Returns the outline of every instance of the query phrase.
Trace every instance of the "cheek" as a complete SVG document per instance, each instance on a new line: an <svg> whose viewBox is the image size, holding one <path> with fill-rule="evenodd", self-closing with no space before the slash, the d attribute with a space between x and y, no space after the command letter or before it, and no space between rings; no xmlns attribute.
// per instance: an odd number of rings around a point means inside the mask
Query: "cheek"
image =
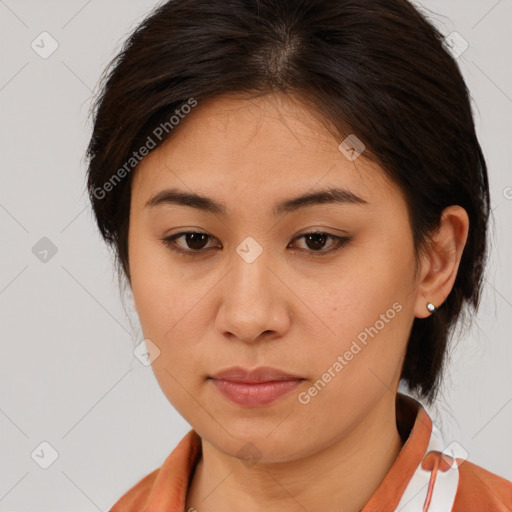
<svg viewBox="0 0 512 512"><path fill-rule="evenodd" d="M201 356L201 340L211 321L205 309L208 303L206 292L214 287L216 280L215 276L204 278L204 272L185 271L183 264L172 264L169 254L158 242L134 236L130 242L130 267L132 279L132 292L144 338L152 341L159 349L159 355L152 364L153 370L164 391L169 397L175 395L177 382L185 382L198 373L198 368L193 366Z"/></svg>
<svg viewBox="0 0 512 512"><path fill-rule="evenodd" d="M343 375L332 388L340 390L350 381L350 388L354 386L365 388L373 383L382 386L381 382L388 386L396 379L406 347L413 318L410 274L412 261L405 248L399 251L383 244L381 254L374 250L368 258L363 256L352 262L350 273L340 272L337 277L332 279L326 292L323 296L318 296L312 309L322 312L321 317L328 330L324 328L325 335L322 343L315 347L314 364L317 375L322 375L338 361L337 370L336 375ZM310 300L315 301L314 296L310 296ZM342 358L341 364L337 356Z"/></svg>
<svg viewBox="0 0 512 512"><path fill-rule="evenodd" d="M151 339L161 339L162 333L171 329L179 317L183 315L182 309L186 306L186 298L183 294L184 290L183 286L180 282L179 268L169 264L169 256L159 241L149 238L148 234L141 229L135 224L130 226L129 245L129 256L132 293L144 336Z"/></svg>
<svg viewBox="0 0 512 512"><path fill-rule="evenodd" d="M137 311L143 331L145 337L156 339L159 329L163 326L160 324L170 322L169 312L175 310L175 306L172 302L175 298L175 294L169 293L167 282L158 271L156 265L151 265L149 255L138 257L137 251L134 251L131 256L130 267L131 265L132 287L133 296Z"/></svg>
<svg viewBox="0 0 512 512"><path fill-rule="evenodd" d="M179 343L178 336L182 341L185 336L192 341L197 335L197 331L200 327L200 322L205 320L201 313L200 299L204 294L205 286L200 286L200 282L184 284L178 279L171 279L148 268L146 272L139 274L138 278L133 279L132 290L139 318L144 336L151 339L158 340L162 344L165 340L165 345Z"/></svg>
<svg viewBox="0 0 512 512"><path fill-rule="evenodd" d="M331 298L323 309L324 313L322 317L329 330L321 346L322 358L346 354L348 362L355 359L369 363L371 359L378 358L380 363L389 358L393 359L403 348L407 335L409 324L404 303L404 294L398 289L380 289L379 293L375 293L377 282L367 289L360 285L353 288L346 287L341 295L331 294Z"/></svg>
<svg viewBox="0 0 512 512"><path fill-rule="evenodd" d="M308 358L310 369L310 381L298 398L300 412L308 417L315 417L315 426L327 432L332 431L334 425L348 425L356 421L361 414L371 408L380 398L398 385L401 366L408 336L408 323L405 310L398 302L389 303L381 297L373 302L366 302L366 307L344 317L338 317L337 323L332 323L338 336L331 336L315 342L303 356ZM326 417L325 411L330 411Z"/></svg>
<svg viewBox="0 0 512 512"><path fill-rule="evenodd" d="M152 363L152 370L163 393L181 415L189 421L194 421L196 413L200 417L201 409L195 410L195 402L190 400L190 396L185 390L191 388L190 381L194 378L194 385L197 385L201 368L197 363L200 358L199 344L201 327L200 322L206 321L202 314L200 298L204 295L205 286L201 286L198 280L186 283L181 275L173 271L165 258L165 250L151 250L151 243L145 251L134 243L131 258L132 291L144 338L150 340L159 348L159 355Z"/></svg>

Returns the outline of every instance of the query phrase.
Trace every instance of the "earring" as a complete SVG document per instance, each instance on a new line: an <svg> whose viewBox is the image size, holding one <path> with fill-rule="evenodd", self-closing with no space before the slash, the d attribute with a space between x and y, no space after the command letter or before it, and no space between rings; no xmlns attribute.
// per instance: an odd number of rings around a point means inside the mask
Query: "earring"
<svg viewBox="0 0 512 512"><path fill-rule="evenodd" d="M426 305L427 308L430 313L434 313L436 312L438 308L431 302L428 302Z"/></svg>

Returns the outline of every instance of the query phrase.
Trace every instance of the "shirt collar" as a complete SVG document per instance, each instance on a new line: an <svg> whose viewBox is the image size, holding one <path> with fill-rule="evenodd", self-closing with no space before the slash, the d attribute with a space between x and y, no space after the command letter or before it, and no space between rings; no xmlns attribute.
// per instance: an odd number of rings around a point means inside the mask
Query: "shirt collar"
<svg viewBox="0 0 512 512"><path fill-rule="evenodd" d="M382 482L361 512L379 512L383 510L395 510L408 484L423 458L427 449L432 430L432 421L420 403L411 397L398 393L396 399L396 409L397 427L402 438L405 442L398 456Z"/></svg>
<svg viewBox="0 0 512 512"><path fill-rule="evenodd" d="M396 407L397 427L402 438L405 442L396 460L379 486L361 512L379 512L383 510L395 510L408 484L424 456L428 446L432 428L432 421L420 403L408 396L398 393L396 399ZM181 512L185 510L186 498L189 482L201 454L201 440L196 431L192 429L184 437L155 473L156 474L146 499L142 511L161 512Z"/></svg>

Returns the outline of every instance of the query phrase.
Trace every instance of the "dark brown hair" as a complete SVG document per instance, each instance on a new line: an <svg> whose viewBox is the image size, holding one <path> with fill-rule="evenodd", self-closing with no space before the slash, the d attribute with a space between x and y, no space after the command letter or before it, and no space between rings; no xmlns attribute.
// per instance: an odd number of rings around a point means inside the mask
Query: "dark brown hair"
<svg viewBox="0 0 512 512"><path fill-rule="evenodd" d="M454 204L464 207L470 219L469 233L453 289L438 311L425 319L414 319L402 372L402 381L414 392L431 403L438 389L450 331L464 314L463 305L478 309L487 250L487 228L489 213L489 195L486 165L475 131L468 92L457 63L443 44L443 37L424 15L405 0L171 0L157 7L138 25L103 74L100 93L93 104L93 132L88 148L88 190L99 229L106 242L114 249L119 272L130 278L127 243L131 182L142 146L153 149L180 128L170 117L183 118L187 106L226 94L256 96L277 93L297 95L341 140L350 132L367 145L364 155L378 162L390 178L399 185L407 200L417 258L438 226L443 209Z"/></svg>

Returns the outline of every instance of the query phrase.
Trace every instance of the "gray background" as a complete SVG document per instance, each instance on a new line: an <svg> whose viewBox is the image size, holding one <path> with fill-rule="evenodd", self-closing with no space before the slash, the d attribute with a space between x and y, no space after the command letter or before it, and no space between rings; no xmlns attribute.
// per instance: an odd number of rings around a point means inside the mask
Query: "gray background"
<svg viewBox="0 0 512 512"><path fill-rule="evenodd" d="M166 401L149 367L144 366L133 356L133 346L142 340L130 301L121 302L110 255L94 227L85 189L85 148L92 128L86 114L101 71L145 14L158 4L153 0L89 0L56 1L0 0L0 142L1 146L0 231L1 235L0 288L1 355L0 360L0 510L4 512L39 511L105 512L133 484L159 466L190 427ZM470 46L458 59L473 97L478 131L489 166L495 224L491 231L492 249L481 310L471 332L455 346L441 398L430 412L442 428L446 442L456 439L467 451L471 461L512 480L512 347L510 333L512 326L512 283L508 262L512 261L512 208L511 137L512 131L511 0L428 1L421 4L435 13L434 21L445 35L457 30ZM30 45L44 30L50 33L60 46L45 60ZM59 454L48 470L39 467L52 451L39 444L46 440ZM40 245L46 236L58 250L41 261Z"/></svg>

